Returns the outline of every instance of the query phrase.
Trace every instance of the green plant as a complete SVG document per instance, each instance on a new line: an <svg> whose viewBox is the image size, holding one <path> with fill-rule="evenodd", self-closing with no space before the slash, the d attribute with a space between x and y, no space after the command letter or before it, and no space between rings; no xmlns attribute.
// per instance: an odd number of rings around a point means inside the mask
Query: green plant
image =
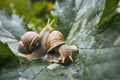
<svg viewBox="0 0 120 80"><path fill-rule="evenodd" d="M57 28L56 29L60 30L64 35L66 39L67 44L73 44L77 45L79 49L79 53L75 61L69 65L62 66L62 65L53 64L38 60L36 61L28 61L23 59L19 59L23 61L22 62L16 69L15 67L11 68L3 69L0 70L0 79L3 80L14 80L18 79L39 80L49 80L47 79L54 80L85 80L107 80L105 79L112 80L119 80L120 70L119 66L120 60L120 27L119 29L120 21L120 15L119 11L116 11L117 7L119 0L113 0L115 1L109 0L78 0L57 0L54 5L54 9L51 13L58 19L58 23L56 24ZM21 35L27 31L24 27L25 27L22 19L17 17L18 18L14 17L17 15L13 14L10 16L6 15L4 12L0 11L0 22L1 20L0 29L0 38L1 42L0 46L3 45L3 47L0 47L0 51L2 48L4 52L4 47L8 49L8 50L12 50L13 54L17 54L17 44L20 39ZM15 21L20 24L19 25L15 25L14 20ZM17 26L19 30L13 29ZM14 58L14 60L18 60L18 58ZM108 16L107 14L110 12L111 12ZM107 6L109 5L107 4L113 4L111 5ZM7 45L3 43L7 43L8 47Z"/></svg>

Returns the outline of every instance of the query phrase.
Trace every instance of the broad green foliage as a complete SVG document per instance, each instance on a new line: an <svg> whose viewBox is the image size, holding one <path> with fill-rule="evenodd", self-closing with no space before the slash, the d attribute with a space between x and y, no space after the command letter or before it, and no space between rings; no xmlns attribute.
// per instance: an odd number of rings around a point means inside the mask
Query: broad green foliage
<svg viewBox="0 0 120 80"><path fill-rule="evenodd" d="M14 53L18 53L17 48L18 41L19 41L22 35L26 32L25 28L24 24L25 25L23 22L23 19L14 14L10 15L12 16L7 15L4 11L1 10L0 13L0 41L1 41L8 44L8 45Z"/></svg>
<svg viewBox="0 0 120 80"><path fill-rule="evenodd" d="M20 63L18 57L15 55L13 55L18 53L17 49L18 45L18 40L20 40L20 39L23 34L24 33L26 32L25 27L23 23L23 19L18 17L17 15L13 14L11 16L7 16L9 15L5 13L6 12L1 10L0 13L0 63L1 67L11 67L13 65L14 67L16 63L18 65Z"/></svg>
<svg viewBox="0 0 120 80"><path fill-rule="evenodd" d="M10 69L2 69L0 72L0 80L27 80L56 80L119 80L120 78L120 70L119 66L120 62L120 27L119 29L120 21L120 13L118 13L112 16L112 18L110 17L107 24L103 21L101 26L102 27L98 28L100 22L98 21L102 21L107 14L106 13L112 8L118 4L117 0L88 0L59 0L55 2L54 10L52 12L53 16L54 14L58 19L57 29L61 31L65 36L67 44L74 44L78 46L79 53L75 61L69 65L65 65L65 66L61 65L57 65L54 69L50 70L49 66L54 65L41 60L33 61L27 61L23 59L23 63L17 68ZM12 34L14 33L14 26L9 25L11 26L7 26L7 28L4 27L0 27L0 33L2 33L3 29L7 31L12 35L5 35L5 37L9 39L6 42L12 51L15 53L13 49L13 47L17 47L17 44L12 47L10 46L9 45L10 44L9 40L12 36L17 43L21 35L22 34L27 31L22 27L20 28L22 29L21 34ZM0 37L1 42L5 42L4 36L1 36ZM105 6L109 3L108 2L112 4L108 6ZM104 27L104 25L108 25L108 28ZM0 17L0 19L2 22L3 20ZM11 21L8 17L6 20L10 20ZM12 29L9 31L8 28ZM111 14L115 12L113 10L113 12ZM6 75L3 74L7 73L6 74Z"/></svg>
<svg viewBox="0 0 120 80"><path fill-rule="evenodd" d="M9 49L8 45L1 42L0 43L0 68L3 67L8 67L6 68L11 67L12 68L14 66L18 66L19 64L19 58L18 60L17 55L16 57L10 49Z"/></svg>
<svg viewBox="0 0 120 80"><path fill-rule="evenodd" d="M62 1L64 0L60 0L56 1L56 3L54 7L54 10L52 12L53 15L57 16L57 17L59 20L58 19L59 23L58 25L57 23L57 29L61 31L65 37L66 38L67 37L72 25L73 25L74 20L77 14L76 9L77 11L78 6L75 6L75 2L77 2L73 0L67 1L68 0Z"/></svg>
<svg viewBox="0 0 120 80"><path fill-rule="evenodd" d="M102 15L101 20L100 19L98 26L99 24L99 27L103 26L103 24L109 22L108 24L110 24L111 20L110 22L111 18L112 18L117 14L116 9L118 6L118 4L119 0L113 0L115 1L111 0L112 1L106 0L106 2L105 6L106 6Z"/></svg>

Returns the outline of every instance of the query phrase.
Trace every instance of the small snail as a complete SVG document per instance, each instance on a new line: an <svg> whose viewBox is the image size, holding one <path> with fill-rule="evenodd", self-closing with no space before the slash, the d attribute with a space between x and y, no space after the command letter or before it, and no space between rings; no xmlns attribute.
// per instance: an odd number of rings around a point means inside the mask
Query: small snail
<svg viewBox="0 0 120 80"><path fill-rule="evenodd" d="M25 50L25 47L28 52L24 54L26 54L34 50L39 44L39 36L36 32L30 31L28 32L26 32L22 37L20 43L19 43L21 47L18 48L19 51L21 51L21 48L24 48L22 47L23 45Z"/></svg>
<svg viewBox="0 0 120 80"><path fill-rule="evenodd" d="M42 54L44 53L39 49L41 48L42 49L40 46L40 40L39 36L36 32L30 31L26 32L22 37L21 40L18 45L18 51L22 53L18 54L18 56L21 56L26 58L30 60L38 59L45 55L46 54Z"/></svg>
<svg viewBox="0 0 120 80"><path fill-rule="evenodd" d="M19 43L18 51L22 53L23 55L24 53L24 56L22 55L24 57L31 59L31 58L34 59L32 58L37 59L39 59L46 55L47 55L47 61L52 62L58 63L62 63L73 62L74 55L76 55L77 51L77 47L75 45L69 46L65 43L64 37L61 32L57 31L54 31L51 26L54 21L54 19L51 23L49 19L48 18L48 22L47 24L39 34L38 34L34 32L28 32L23 35L20 42Z"/></svg>

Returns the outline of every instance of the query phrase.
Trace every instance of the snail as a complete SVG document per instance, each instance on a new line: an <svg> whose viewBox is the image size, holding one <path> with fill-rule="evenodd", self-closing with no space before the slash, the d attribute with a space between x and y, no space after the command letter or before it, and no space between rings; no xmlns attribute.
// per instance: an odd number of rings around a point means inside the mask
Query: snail
<svg viewBox="0 0 120 80"><path fill-rule="evenodd" d="M63 63L63 64L69 62L73 62L73 59L76 54L77 54L77 50L78 51L76 46L74 45L68 46L65 41L64 38L63 34L61 32L53 30L51 26L54 21L53 19L50 23L50 19L48 19L47 25L43 28L39 34L38 34L34 32L28 32L23 35L20 42L19 43L18 51L22 53L23 54L25 55L23 56L22 54L22 57L30 58L31 59L40 59L46 55L47 55L47 60L48 62Z"/></svg>
<svg viewBox="0 0 120 80"><path fill-rule="evenodd" d="M71 61L72 63L73 61L73 54L76 54L77 52L77 47L76 46L70 47L67 45L66 45L63 34L61 32L53 30L51 27L51 25L54 21L54 20L50 23L49 19L48 22L44 29L41 31L40 36L42 32L43 37L42 35L42 39L41 41L43 48L47 51L48 55L47 61L48 60L50 62L62 63L66 63Z"/></svg>
<svg viewBox="0 0 120 80"><path fill-rule="evenodd" d="M50 53L54 54L59 53L59 57L54 59L53 62L55 62L60 63L58 62L66 63L68 61L72 61L73 63L72 55L72 51L69 46L65 44L64 37L61 32L57 31L54 31L50 32L47 38L45 44L45 46L47 53L51 54ZM55 53L52 53L53 52Z"/></svg>
<svg viewBox="0 0 120 80"><path fill-rule="evenodd" d="M29 60L33 60L38 59L45 55L46 53L44 55L42 51L42 47L40 47L40 39L38 34L37 33L32 31L29 31L25 33L24 34L21 38L21 41L19 41L18 46L18 51L22 53L18 54L18 56L24 57L28 59Z"/></svg>

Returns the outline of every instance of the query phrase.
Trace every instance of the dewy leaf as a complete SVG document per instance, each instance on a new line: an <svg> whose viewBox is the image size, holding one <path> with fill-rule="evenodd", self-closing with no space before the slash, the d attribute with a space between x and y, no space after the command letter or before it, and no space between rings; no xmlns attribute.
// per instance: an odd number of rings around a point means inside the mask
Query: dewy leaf
<svg viewBox="0 0 120 80"><path fill-rule="evenodd" d="M9 16L4 11L1 10L0 12L0 22L1 24L0 24L0 29L1 29L1 31L5 31L5 30L8 30L6 31L6 35L5 32L3 34L7 36L8 32L10 33L8 36L10 36L11 38L14 38L18 40L20 39L21 36L23 35L23 33L25 33L26 30L24 28L26 27L23 25L23 19L18 17L17 15L14 14L12 14L12 16ZM6 24L6 23L8 23ZM8 32L7 31L8 31ZM1 35L2 35L2 34Z"/></svg>
<svg viewBox="0 0 120 80"><path fill-rule="evenodd" d="M57 17L60 22L57 26L57 30L58 29L62 32L65 37L66 38L71 28L72 24L73 20L74 21L76 14L75 1L73 0L68 0L62 1L64 0L60 0L56 1L54 9L54 11L52 11L52 14L56 16L57 16Z"/></svg>
<svg viewBox="0 0 120 80"><path fill-rule="evenodd" d="M22 18L19 18L17 15L13 14L12 15L12 16L7 15L5 12L5 11L0 10L0 53L1 63L0 61L1 67L3 66L7 66L5 67L11 66L15 64L18 65L19 61L17 56L15 54L19 53L18 52L17 50L18 44L18 40L20 40L20 38L26 30L24 29L23 22ZM3 64L5 65L2 65Z"/></svg>
<svg viewBox="0 0 120 80"><path fill-rule="evenodd" d="M6 55L14 57L14 55L10 49L9 49L8 45L3 43L0 41L0 55Z"/></svg>
<svg viewBox="0 0 120 80"><path fill-rule="evenodd" d="M17 57L17 55L16 57L10 49L9 49L8 45L3 43L0 41L0 68L3 67L12 67L19 64L19 59Z"/></svg>
<svg viewBox="0 0 120 80"><path fill-rule="evenodd" d="M120 0L106 0L105 9L104 10L101 18L98 25L99 25L100 28L104 23L105 23L109 22L112 18L113 16L114 18L114 16L117 12L116 11L117 5L119 1ZM109 24L110 24L111 23L109 23Z"/></svg>
<svg viewBox="0 0 120 80"><path fill-rule="evenodd" d="M13 14L12 15L12 16L7 15L5 12L5 11L0 10L0 66L3 67L9 67L13 66L11 67L15 66L14 67L20 63L19 59L18 58L15 54L19 53L18 52L17 50L18 44L18 40L20 40L20 38L23 34L25 31L26 33L26 31L23 25L23 19L18 17L17 15Z"/></svg>
<svg viewBox="0 0 120 80"><path fill-rule="evenodd" d="M120 78L120 70L119 66L120 62L120 27L119 29L120 21L120 16L119 14L115 15L115 18L111 21L113 21L109 28L105 29L101 29L101 32L98 32L98 24L101 18L103 12L102 12L105 6L105 0L57 0L56 4L55 5L55 9L52 13L58 17L59 21L58 25L58 29L63 32L66 36L66 40L67 44L77 45L78 47L79 53L75 61L66 67L67 66L58 66L58 67L51 70L47 69L47 67L46 63L42 62L39 59L38 62L34 61L28 62L24 62L16 71L16 68L12 70L1 70L0 73L0 80L27 80L76 80L119 80ZM3 74L7 73L6 74L6 75Z"/></svg>
<svg viewBox="0 0 120 80"><path fill-rule="evenodd" d="M20 37L26 32L25 27L23 23L23 19L18 17L17 15L13 14L10 16L5 13L5 11L0 10L0 41L1 41L8 44L9 48L15 53L18 53L17 48L18 44L18 40L20 40Z"/></svg>
<svg viewBox="0 0 120 80"><path fill-rule="evenodd" d="M68 44L74 44L78 46L79 48L79 55L74 64L71 64L71 66L69 66L70 70L73 75L73 79L74 78L78 80L94 80L92 79L99 80L107 79L111 80L111 79L110 75L114 75L112 77L117 80L119 80L119 77L115 77L120 75L120 73L117 72L120 71L120 70L118 66L120 59L120 49L119 51L120 45L120 27L119 29L120 21L120 15L118 14L113 17L115 18L112 18L112 24L106 29L102 28L100 33L99 30L96 28L98 28L98 24L101 18L102 12L105 6L106 9L105 2L105 0L85 0L81 1L79 0L75 0L74 5L76 10L76 15L74 19L74 22L70 22L71 26L71 30L70 30L66 40ZM63 21L67 20L62 17L60 15L60 12L57 16L62 20L58 23L64 23L61 21ZM64 8L61 14L63 14L63 16L66 16L62 13L67 13L67 9L65 12L64 9L66 8ZM62 3L62 0L61 3L56 3L59 4L59 5L64 3L65 5L65 2ZM72 6L68 6L72 9L75 8ZM73 13L68 13L67 16L72 14ZM63 28L65 27L65 25L59 27ZM117 6L113 3L114 5L113 7ZM55 10L54 12L56 13ZM71 16L70 18L72 18ZM105 75L102 75L103 74Z"/></svg>

